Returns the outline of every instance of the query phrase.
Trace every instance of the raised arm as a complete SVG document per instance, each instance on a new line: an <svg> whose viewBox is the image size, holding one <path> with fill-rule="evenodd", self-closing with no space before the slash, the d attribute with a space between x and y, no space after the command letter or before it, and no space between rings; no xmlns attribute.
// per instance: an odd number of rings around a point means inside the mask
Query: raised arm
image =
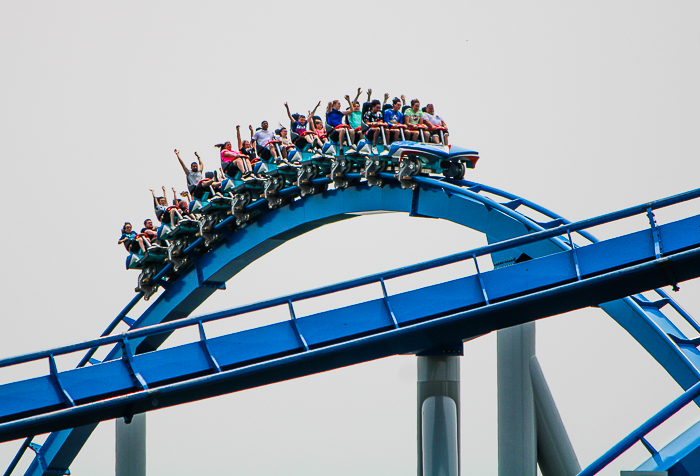
<svg viewBox="0 0 700 476"><path fill-rule="evenodd" d="M203 163L200 157L196 151L194 153L198 161L200 173L201 171L203 174L204 170Z"/></svg>
<svg viewBox="0 0 700 476"><path fill-rule="evenodd" d="M350 108L351 107L352 109L352 101L351 103L349 95L345 95L344 98L347 102Z"/></svg>
<svg viewBox="0 0 700 476"><path fill-rule="evenodd" d="M367 91L367 102L371 102L371 98L372 90L370 87Z"/></svg>
<svg viewBox="0 0 700 476"><path fill-rule="evenodd" d="M389 93L385 93L384 96L383 105L382 103L383 107L387 102L389 98Z"/></svg>
<svg viewBox="0 0 700 476"><path fill-rule="evenodd" d="M236 131L237 137L238 149L239 151L242 147L242 142L240 132L240 125L236 125Z"/></svg>
<svg viewBox="0 0 700 476"><path fill-rule="evenodd" d="M405 95L401 95L400 98L402 102L402 106L405 106L406 104L406 102Z"/></svg>
<svg viewBox="0 0 700 476"><path fill-rule="evenodd" d="M153 189L149 189L152 195L153 201L154 210L157 210L158 202L158 201L156 197Z"/></svg>
<svg viewBox="0 0 700 476"><path fill-rule="evenodd" d="M327 114L329 114L331 112L332 108L332 101L329 101L327 106L326 113Z"/></svg>
<svg viewBox="0 0 700 476"><path fill-rule="evenodd" d="M178 205L178 201L176 189L174 188L172 188L173 196L173 205L177 206Z"/></svg>
<svg viewBox="0 0 700 476"><path fill-rule="evenodd" d="M177 149L175 149L174 152L175 153L184 172L186 175L188 172L188 170L186 166L181 158Z"/></svg>
<svg viewBox="0 0 700 476"><path fill-rule="evenodd" d="M288 117L289 118L291 122L295 122L294 118L292 116L287 102L284 103L284 104Z"/></svg>
<svg viewBox="0 0 700 476"><path fill-rule="evenodd" d="M254 130L252 126L253 125L249 125L250 137L252 138L250 139L251 143L253 142Z"/></svg>
<svg viewBox="0 0 700 476"><path fill-rule="evenodd" d="M315 115L316 111L321 104L321 101L318 102L318 103L311 112L311 117L313 117Z"/></svg>
<svg viewBox="0 0 700 476"><path fill-rule="evenodd" d="M362 92L361 88L358 88L357 94L353 102L357 102ZM371 95L371 92L370 93Z"/></svg>

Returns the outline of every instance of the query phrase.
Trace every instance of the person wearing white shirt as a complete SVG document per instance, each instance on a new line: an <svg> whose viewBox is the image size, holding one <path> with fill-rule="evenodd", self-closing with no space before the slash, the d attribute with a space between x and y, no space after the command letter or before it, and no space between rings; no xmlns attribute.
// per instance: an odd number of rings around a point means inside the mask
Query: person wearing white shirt
<svg viewBox="0 0 700 476"><path fill-rule="evenodd" d="M423 116L431 126L438 126L443 127L447 129L446 123L440 115L435 114L434 108L433 104L427 104ZM438 131L431 133L433 142L438 143L440 142L440 135ZM443 131L444 145L448 145L448 138L449 134L447 130Z"/></svg>

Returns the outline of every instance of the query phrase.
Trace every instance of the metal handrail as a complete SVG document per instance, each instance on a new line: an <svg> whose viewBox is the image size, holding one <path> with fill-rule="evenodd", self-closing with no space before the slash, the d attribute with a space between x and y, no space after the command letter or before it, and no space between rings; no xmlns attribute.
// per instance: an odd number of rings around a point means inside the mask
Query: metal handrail
<svg viewBox="0 0 700 476"><path fill-rule="evenodd" d="M51 355L62 355L105 345L121 342L124 336L134 339L171 331L197 324L198 321L207 322L285 304L290 301L297 301L377 282L461 261L563 235L572 232L629 217L641 213L646 213L649 208L658 209L700 197L700 188L691 191L596 217L484 246L433 260L370 275L300 293L285 296L208 315L204 317L192 317L132 330L119 335L106 336L76 344L63 346L52 349L25 354L0 360L0 368L47 358ZM450 184L442 183L447 188L459 188ZM426 179L415 177L422 182Z"/></svg>
<svg viewBox="0 0 700 476"><path fill-rule="evenodd" d="M698 382L678 397L623 439L604 454L579 473L577 476L591 476L596 474L636 443L643 440L645 436L672 416L700 395L700 382Z"/></svg>

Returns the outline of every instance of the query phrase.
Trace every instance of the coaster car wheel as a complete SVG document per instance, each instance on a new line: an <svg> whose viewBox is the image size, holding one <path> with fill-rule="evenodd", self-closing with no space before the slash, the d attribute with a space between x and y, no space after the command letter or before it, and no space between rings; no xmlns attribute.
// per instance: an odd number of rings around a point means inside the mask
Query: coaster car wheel
<svg viewBox="0 0 700 476"><path fill-rule="evenodd" d="M333 180L335 188L340 189L344 189L348 187L350 183L350 180L346 178L346 174L352 170L352 164L345 156L342 156L331 159L331 179Z"/></svg>
<svg viewBox="0 0 700 476"><path fill-rule="evenodd" d="M297 186L299 186L302 197L313 194L318 193L317 187L310 184L312 180L318 177L320 170L317 165L308 163L301 166L298 171L297 179Z"/></svg>
<svg viewBox="0 0 700 476"><path fill-rule="evenodd" d="M189 244L187 239L184 237L179 237L171 242L168 248L168 259L173 265L173 270L177 273L189 263L190 259L183 253Z"/></svg>
<svg viewBox="0 0 700 476"><path fill-rule="evenodd" d="M217 217L213 215L205 215L200 223L200 231L199 235L203 238L205 246L209 246L213 243L218 239L220 235L218 233L214 233L214 228L218 221Z"/></svg>
<svg viewBox="0 0 700 476"><path fill-rule="evenodd" d="M283 175L279 174L278 175L270 177L266 180L264 188L264 196L267 200L269 209L274 209L283 204L283 198L278 196L278 192L284 188L286 181Z"/></svg>
<svg viewBox="0 0 700 476"><path fill-rule="evenodd" d="M385 171L387 167L387 163L381 160L376 157L367 157L365 160L363 175L365 176L370 187L375 186L381 187L385 184L382 178L378 176L378 174Z"/></svg>
<svg viewBox="0 0 700 476"><path fill-rule="evenodd" d="M422 167L420 159L413 157L408 157L401 160L399 167L398 177L402 188L407 189L416 190L417 184L410 178L421 173Z"/></svg>
<svg viewBox="0 0 700 476"><path fill-rule="evenodd" d="M232 201L232 214L236 219L236 223L239 227L244 224L250 220L250 213L246 212L246 208L252 201L252 194L248 189L243 191L235 194Z"/></svg>
<svg viewBox="0 0 700 476"><path fill-rule="evenodd" d="M144 296L144 300L149 300L152 295L158 290L158 285L153 282L153 279L156 275L158 271L156 265L149 265L143 269L138 278L138 284L135 290L137 292L142 292Z"/></svg>
<svg viewBox="0 0 700 476"><path fill-rule="evenodd" d="M464 177L466 169L465 164L459 161L443 161L441 164L441 168L443 168L443 174L446 178L460 180Z"/></svg>

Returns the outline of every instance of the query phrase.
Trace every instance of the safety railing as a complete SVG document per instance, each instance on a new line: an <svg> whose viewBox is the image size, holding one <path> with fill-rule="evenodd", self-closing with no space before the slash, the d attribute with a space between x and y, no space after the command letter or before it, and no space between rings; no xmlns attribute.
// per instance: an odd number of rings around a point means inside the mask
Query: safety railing
<svg viewBox="0 0 700 476"><path fill-rule="evenodd" d="M700 395L700 382L698 382L670 403L660 411L636 429L596 460L578 474L578 476L590 476L595 475L636 443L641 442L652 456L659 454L650 443L645 439L646 435L663 423Z"/></svg>
<svg viewBox="0 0 700 476"><path fill-rule="evenodd" d="M0 360L0 368L45 359L84 350L89 350L111 344L121 343L125 337L132 340L174 331L178 329L251 312L266 309L332 293L382 281L470 259L476 262L476 258L500 251L562 236L570 237L571 233L665 207L700 197L700 188L692 191L596 217L511 239L440 258L370 275L291 295L284 296L199 317L192 317L142 328L130 330L122 334L97 338L82 343L63 346L54 349L35 352ZM484 298L488 303L488 296L484 288Z"/></svg>

